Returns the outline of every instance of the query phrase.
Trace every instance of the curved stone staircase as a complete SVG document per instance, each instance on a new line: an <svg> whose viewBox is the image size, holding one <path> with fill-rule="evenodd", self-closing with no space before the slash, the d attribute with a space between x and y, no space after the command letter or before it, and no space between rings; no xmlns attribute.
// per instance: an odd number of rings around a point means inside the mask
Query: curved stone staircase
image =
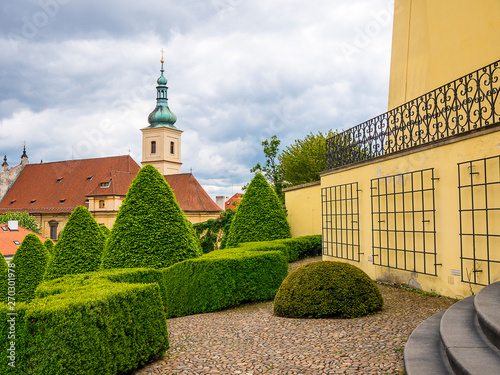
<svg viewBox="0 0 500 375"><path fill-rule="evenodd" d="M412 333L409 338L404 351L405 368L408 375L474 374L483 375L500 375L500 281L483 288L477 295L466 298L456 303L449 308L431 317L420 324Z"/></svg>

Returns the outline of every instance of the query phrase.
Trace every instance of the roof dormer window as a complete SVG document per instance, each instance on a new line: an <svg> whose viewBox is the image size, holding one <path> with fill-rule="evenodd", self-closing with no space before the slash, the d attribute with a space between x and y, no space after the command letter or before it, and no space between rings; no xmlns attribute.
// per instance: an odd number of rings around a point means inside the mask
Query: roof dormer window
<svg viewBox="0 0 500 375"><path fill-rule="evenodd" d="M20 245L20 242L15 240L16 241L13 241L15 245Z"/></svg>
<svg viewBox="0 0 500 375"><path fill-rule="evenodd" d="M15 203L16 201L17 200L12 200L10 203L11 205Z"/></svg>
<svg viewBox="0 0 500 375"><path fill-rule="evenodd" d="M103 188L108 188L110 185L112 180L107 181L109 182L101 182L100 187Z"/></svg>
<svg viewBox="0 0 500 375"><path fill-rule="evenodd" d="M63 177L61 177L57 179L57 182L61 182L63 179Z"/></svg>
<svg viewBox="0 0 500 375"><path fill-rule="evenodd" d="M67 199L62 199L58 202L61 204L63 204L66 200Z"/></svg>
<svg viewBox="0 0 500 375"><path fill-rule="evenodd" d="M87 179L87 181L91 181L93 178L93 176L88 176Z"/></svg>
<svg viewBox="0 0 500 375"><path fill-rule="evenodd" d="M31 199L30 204L34 204L36 201L36 199L33 200L32 201Z"/></svg>
<svg viewBox="0 0 500 375"><path fill-rule="evenodd" d="M4 231L8 231L7 227L3 226L1 226L2 230Z"/></svg>

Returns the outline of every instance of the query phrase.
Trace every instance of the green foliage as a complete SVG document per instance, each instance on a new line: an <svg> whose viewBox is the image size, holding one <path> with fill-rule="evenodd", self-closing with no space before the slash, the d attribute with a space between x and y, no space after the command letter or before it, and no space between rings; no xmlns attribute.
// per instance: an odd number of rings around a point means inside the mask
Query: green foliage
<svg viewBox="0 0 500 375"><path fill-rule="evenodd" d="M249 251L281 251L288 262L293 262L305 258L317 256L321 254L322 244L322 239L321 235L309 235L306 236L262 242L252 242L240 243L237 247Z"/></svg>
<svg viewBox="0 0 500 375"><path fill-rule="evenodd" d="M104 237L97 223L86 207L78 206L72 213L61 233L60 237L53 250L53 254L50 259L44 279L48 280L60 277L67 274L76 274L90 272L98 269L104 245Z"/></svg>
<svg viewBox="0 0 500 375"><path fill-rule="evenodd" d="M28 305L16 306L16 368L19 374L114 374L127 372L164 353L169 344L165 317L157 284L133 284L113 282L102 275L81 274L79 275L67 275L62 278L40 284L36 298ZM7 335L9 324L3 319L0 323L0 348L4 349L8 344ZM5 355L0 357L0 369L7 369ZM0 313L6 317L6 304L0 304Z"/></svg>
<svg viewBox="0 0 500 375"><path fill-rule="evenodd" d="M300 318L312 318L335 317L352 318L359 317L376 312L382 307L383 301L380 291L374 282L360 269L347 263L324 261L307 264L292 272L283 282L275 298L274 305L274 312L277 316Z"/></svg>
<svg viewBox="0 0 500 375"><path fill-rule="evenodd" d="M316 134L310 133L303 139L295 140L294 143L286 147L278 157L283 178L287 186L291 186L303 184L320 180L320 173L326 169L326 139L337 133L330 130L326 136L319 132Z"/></svg>
<svg viewBox="0 0 500 375"><path fill-rule="evenodd" d="M4 257L0 254L0 302L6 302L8 294L7 295L8 289L8 266L6 261Z"/></svg>
<svg viewBox="0 0 500 375"><path fill-rule="evenodd" d="M259 162L249 171L252 173L258 172L263 174L282 202L284 202L284 195L282 191L283 187L283 179L282 170L278 161L279 146L281 141L277 139L277 135L272 135L270 142L267 139L262 142L263 150L266 158L266 162L265 166L261 166ZM247 186L242 189L246 190Z"/></svg>
<svg viewBox="0 0 500 375"><path fill-rule="evenodd" d="M174 194L162 175L152 165L146 165L140 170L129 189L126 197L120 208L105 249L102 260L101 268L163 268L186 259L195 258L202 255L201 247L192 225L187 219L175 199Z"/></svg>
<svg viewBox="0 0 500 375"><path fill-rule="evenodd" d="M24 239L14 255L11 262L11 267L15 276L15 302L28 302L34 297L35 291L39 283L43 280L43 276L49 259L49 255L43 244L37 235L30 233ZM2 298L1 301L7 301Z"/></svg>
<svg viewBox="0 0 500 375"><path fill-rule="evenodd" d="M286 218L286 213L278 197L261 174L258 172L252 180L237 209L230 228L227 243L227 247L233 247L242 242L265 241L278 239L291 238L290 226Z"/></svg>
<svg viewBox="0 0 500 375"><path fill-rule="evenodd" d="M7 212L0 215L0 223L6 223L11 220L18 220L18 225L22 227L35 233L40 234L40 228L36 222L35 218L26 212Z"/></svg>
<svg viewBox="0 0 500 375"><path fill-rule="evenodd" d="M231 209L227 209L221 213L218 219L210 219L205 222L194 224L193 226L197 235L198 235L203 253L207 253L218 249L222 249L226 247L227 238L231 223L235 213L235 210Z"/></svg>
<svg viewBox="0 0 500 375"><path fill-rule="evenodd" d="M99 227L105 239L109 238L110 232L111 232L109 228L105 225L103 224L99 224Z"/></svg>
<svg viewBox="0 0 500 375"><path fill-rule="evenodd" d="M251 252L237 248L228 250L219 250L208 253L199 258L178 263L164 270L167 300L166 301L167 317L173 317L215 311L249 301L255 301L272 299L288 271L286 261L280 252L275 251L263 252L255 251Z"/></svg>
<svg viewBox="0 0 500 375"><path fill-rule="evenodd" d="M52 256L54 248L54 242L50 239L46 239L43 244L51 257Z"/></svg>

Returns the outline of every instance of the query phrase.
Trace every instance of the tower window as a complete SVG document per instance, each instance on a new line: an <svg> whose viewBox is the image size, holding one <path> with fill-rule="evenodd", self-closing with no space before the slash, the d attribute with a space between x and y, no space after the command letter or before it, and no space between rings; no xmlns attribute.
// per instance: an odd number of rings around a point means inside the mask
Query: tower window
<svg viewBox="0 0 500 375"><path fill-rule="evenodd" d="M156 153L156 141L152 141L151 144L151 153L154 154Z"/></svg>
<svg viewBox="0 0 500 375"><path fill-rule="evenodd" d="M170 153L173 154L174 154L174 142L170 142Z"/></svg>
<svg viewBox="0 0 500 375"><path fill-rule="evenodd" d="M104 200L100 200L99 203L99 208L105 208L105 202Z"/></svg>

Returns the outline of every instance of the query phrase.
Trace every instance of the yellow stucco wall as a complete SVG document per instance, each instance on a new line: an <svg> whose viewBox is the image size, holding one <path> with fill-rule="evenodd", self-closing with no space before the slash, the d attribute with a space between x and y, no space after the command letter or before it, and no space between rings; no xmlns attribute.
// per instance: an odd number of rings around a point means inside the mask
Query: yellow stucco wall
<svg viewBox="0 0 500 375"><path fill-rule="evenodd" d="M307 184L301 186L284 189L285 195L285 203L288 214L287 219L290 224L293 237L309 235L321 234L321 188L319 180L318 182Z"/></svg>
<svg viewBox="0 0 500 375"><path fill-rule="evenodd" d="M458 163L500 155L500 128L486 129L475 135L446 140L432 146L424 146L401 154L386 156L333 171L325 172L321 179L321 187L324 188L349 183L357 182L359 190L359 242L361 254L360 262L346 261L361 268L374 279L381 278L398 283L407 283L411 280L418 282L425 291L434 291L440 294L455 297L463 297L471 294L469 284L461 282L461 277L453 275L461 269L459 196L458 181ZM424 218L431 220L428 225L436 224L436 243L437 263L442 265L437 267L437 276L433 276L375 265L371 260L373 243L379 241L372 236L372 227L379 225L372 222L371 180L377 178L426 169L434 167L435 187L434 195L435 209L435 219L429 214ZM494 265L490 273L493 281L500 280L500 267ZM490 228L500 228L500 215L491 216L490 221ZM486 272L476 274L481 283L486 283ZM498 174L498 165L494 164L492 170L488 173ZM324 255L325 260L346 260ZM489 196L496 197L500 191L491 191ZM468 227L467 218L463 217L464 230ZM478 225L475 230L477 234L485 230ZM500 198L488 205L500 205ZM482 171L474 171L480 173L473 178L481 179ZM470 204L462 201L462 209ZM478 291L480 286L472 286L472 290ZM475 197L481 197L483 193L477 192ZM500 175L491 177L500 180ZM486 264L481 264L479 268L484 268ZM298 211L292 215L301 215ZM400 215L398 221L403 220Z"/></svg>
<svg viewBox="0 0 500 375"><path fill-rule="evenodd" d="M500 33L500 23L498 19L500 12L500 1L496 0L396 0L395 4L389 92L389 109L394 108L427 92L500 59L498 40Z"/></svg>

